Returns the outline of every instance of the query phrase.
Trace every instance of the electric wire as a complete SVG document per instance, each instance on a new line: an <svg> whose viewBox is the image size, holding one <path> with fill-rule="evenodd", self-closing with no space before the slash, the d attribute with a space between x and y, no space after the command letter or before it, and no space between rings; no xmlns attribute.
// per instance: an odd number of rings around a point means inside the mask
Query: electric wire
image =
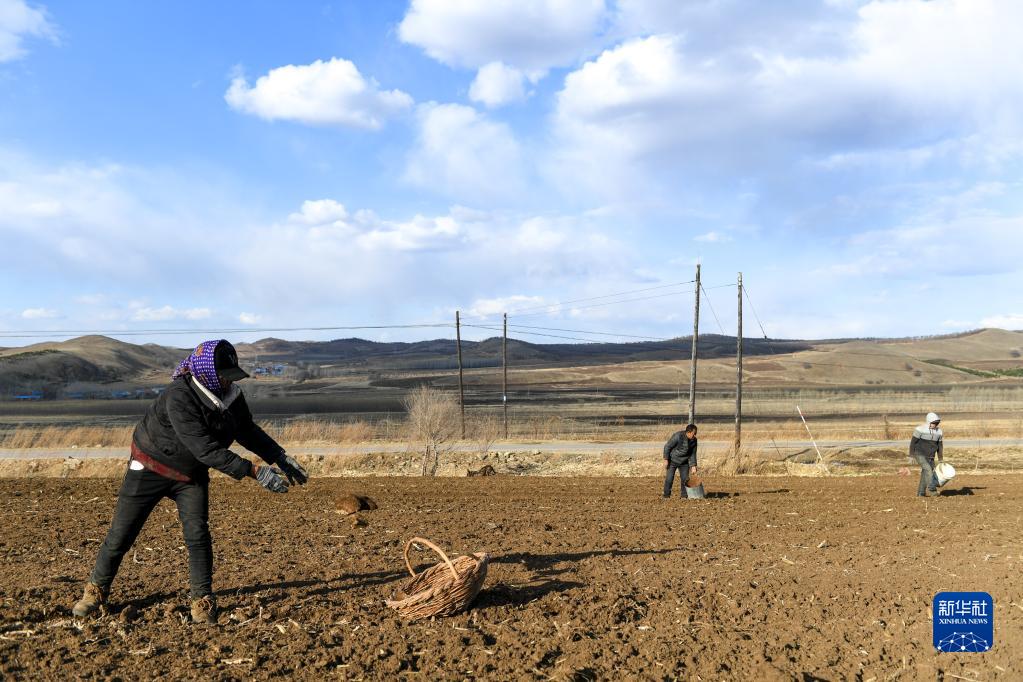
<svg viewBox="0 0 1023 682"><path fill-rule="evenodd" d="M545 305L541 305L516 309L506 311L509 315L536 310L545 310L549 308L556 308L571 304L605 299L668 288L694 283L695 279L690 281L679 282L651 287L620 292L598 296L578 299L574 299ZM486 316L474 316L475 320Z"/></svg>
<svg viewBox="0 0 1023 682"><path fill-rule="evenodd" d="M625 303L634 302L657 299L672 296L677 296L694 292L689 290L636 298L619 300L581 306L572 306L573 310L585 309ZM537 313L529 313L525 315L515 315L518 319L552 314L563 311L554 310Z"/></svg>
<svg viewBox="0 0 1023 682"><path fill-rule="evenodd" d="M722 336L727 336L723 328L717 315L706 288L703 288L701 284L705 298L715 320L719 328L719 330Z"/></svg>
<svg viewBox="0 0 1023 682"><path fill-rule="evenodd" d="M768 339L768 336L752 302L748 291L748 287L743 286L743 292L757 322L760 328L763 335L764 339Z"/></svg>
<svg viewBox="0 0 1023 682"><path fill-rule="evenodd" d="M647 336L606 332L601 332L585 330L558 328L509 324L509 328L522 329L529 329L549 331L556 331L572 333L578 333L603 336L609 336L619 338L631 338L654 341L668 341L672 340L671 338Z"/></svg>

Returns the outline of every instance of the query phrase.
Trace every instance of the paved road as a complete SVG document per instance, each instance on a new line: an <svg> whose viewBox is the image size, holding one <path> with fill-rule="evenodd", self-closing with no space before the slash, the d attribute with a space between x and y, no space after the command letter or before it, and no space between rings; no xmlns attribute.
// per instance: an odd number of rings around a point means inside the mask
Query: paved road
<svg viewBox="0 0 1023 682"><path fill-rule="evenodd" d="M555 454L597 454L607 451L640 454L660 453L662 446L660 442L600 442L566 441L531 442L497 442L489 449L499 452L536 452ZM115 458L126 456L127 448L98 448L52 449L0 449L0 459L99 458ZM356 445L342 445L327 447L293 447L288 451L300 455L364 454L405 451L405 443L373 443ZM818 441L820 449L845 451L883 448L908 449L908 440L875 440L871 441ZM961 439L946 441L946 450L957 448L1023 447L1023 439ZM773 450L786 456L813 449L811 441L780 441L756 441L757 445L769 452ZM705 441L700 444L702 451L719 451L730 447L731 443L718 441ZM471 444L454 445L454 451L472 452L479 448Z"/></svg>

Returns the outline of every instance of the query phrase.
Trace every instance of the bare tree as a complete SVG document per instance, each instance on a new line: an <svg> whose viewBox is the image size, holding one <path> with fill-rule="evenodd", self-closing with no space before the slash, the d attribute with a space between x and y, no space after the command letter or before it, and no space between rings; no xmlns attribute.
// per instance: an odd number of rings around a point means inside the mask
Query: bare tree
<svg viewBox="0 0 1023 682"><path fill-rule="evenodd" d="M408 417L407 425L410 445L422 453L421 475L436 475L441 453L450 451L460 429L460 415L458 402L452 395L425 385L411 390L403 401Z"/></svg>
<svg viewBox="0 0 1023 682"><path fill-rule="evenodd" d="M478 455L482 458L488 455L495 442L499 439L502 429L500 421L494 415L483 415L473 419L470 423L470 430L469 435L473 446Z"/></svg>

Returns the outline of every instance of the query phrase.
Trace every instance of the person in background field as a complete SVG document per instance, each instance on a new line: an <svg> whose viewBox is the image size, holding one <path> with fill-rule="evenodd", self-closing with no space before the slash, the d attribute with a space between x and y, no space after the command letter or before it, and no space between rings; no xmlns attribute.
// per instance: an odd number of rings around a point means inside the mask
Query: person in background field
<svg viewBox="0 0 1023 682"><path fill-rule="evenodd" d="M171 384L150 406L134 431L128 468L119 491L114 516L81 600L71 610L76 617L85 617L98 611L106 602L110 587L124 556L134 542L153 509L165 496L176 503L188 552L192 621L203 623L216 623L217 608L212 588L213 552L208 520L209 468L214 468L237 480L250 476L270 492L287 493L290 483L306 484L307 472L255 423L240 389L234 382L250 376L239 367L235 349L226 339L202 342L174 371ZM228 449L235 440L268 463L255 465Z"/></svg>
<svg viewBox="0 0 1023 682"><path fill-rule="evenodd" d="M926 416L927 422L914 430L910 445L910 456L917 461L921 468L921 474L917 492L917 496L938 496L937 485L937 478L934 472L935 463L934 459L936 455L939 461L943 461L943 433L940 427L940 417L935 413L931 412Z"/></svg>
<svg viewBox="0 0 1023 682"><path fill-rule="evenodd" d="M675 432L666 443L663 449L666 471L663 494L664 499L670 498L674 479L677 470L680 477L680 495L683 499L687 497L685 486L690 476L697 474L697 425L688 423L684 431Z"/></svg>

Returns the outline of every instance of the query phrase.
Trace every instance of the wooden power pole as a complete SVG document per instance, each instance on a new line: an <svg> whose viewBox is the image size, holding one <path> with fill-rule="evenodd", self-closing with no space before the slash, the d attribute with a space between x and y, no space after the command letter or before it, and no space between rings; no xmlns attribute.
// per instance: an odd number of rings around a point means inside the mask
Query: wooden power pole
<svg viewBox="0 0 1023 682"><path fill-rule="evenodd" d="M502 354L503 378L502 397L504 432L504 438L508 439L508 407L507 384L508 371L507 350L507 332L508 326L507 313L503 314L503 331Z"/></svg>
<svg viewBox="0 0 1023 682"><path fill-rule="evenodd" d="M701 266L698 262L696 266L694 319L691 347L691 368L690 377L688 423L695 424L696 414L695 410L696 402L697 358L697 351L699 332L699 319L701 276Z"/></svg>
<svg viewBox="0 0 1023 682"><path fill-rule="evenodd" d="M738 456L741 444L742 400L743 372L743 329L742 314L743 292L742 274L741 271L738 275L738 285L737 346L737 369L736 392L736 412L735 421L734 454Z"/></svg>
<svg viewBox="0 0 1023 682"><path fill-rule="evenodd" d="M464 389L463 376L462 355L460 329L460 312L456 310L456 339L459 388L459 403L461 415L461 436L464 440L466 435L465 420Z"/></svg>

